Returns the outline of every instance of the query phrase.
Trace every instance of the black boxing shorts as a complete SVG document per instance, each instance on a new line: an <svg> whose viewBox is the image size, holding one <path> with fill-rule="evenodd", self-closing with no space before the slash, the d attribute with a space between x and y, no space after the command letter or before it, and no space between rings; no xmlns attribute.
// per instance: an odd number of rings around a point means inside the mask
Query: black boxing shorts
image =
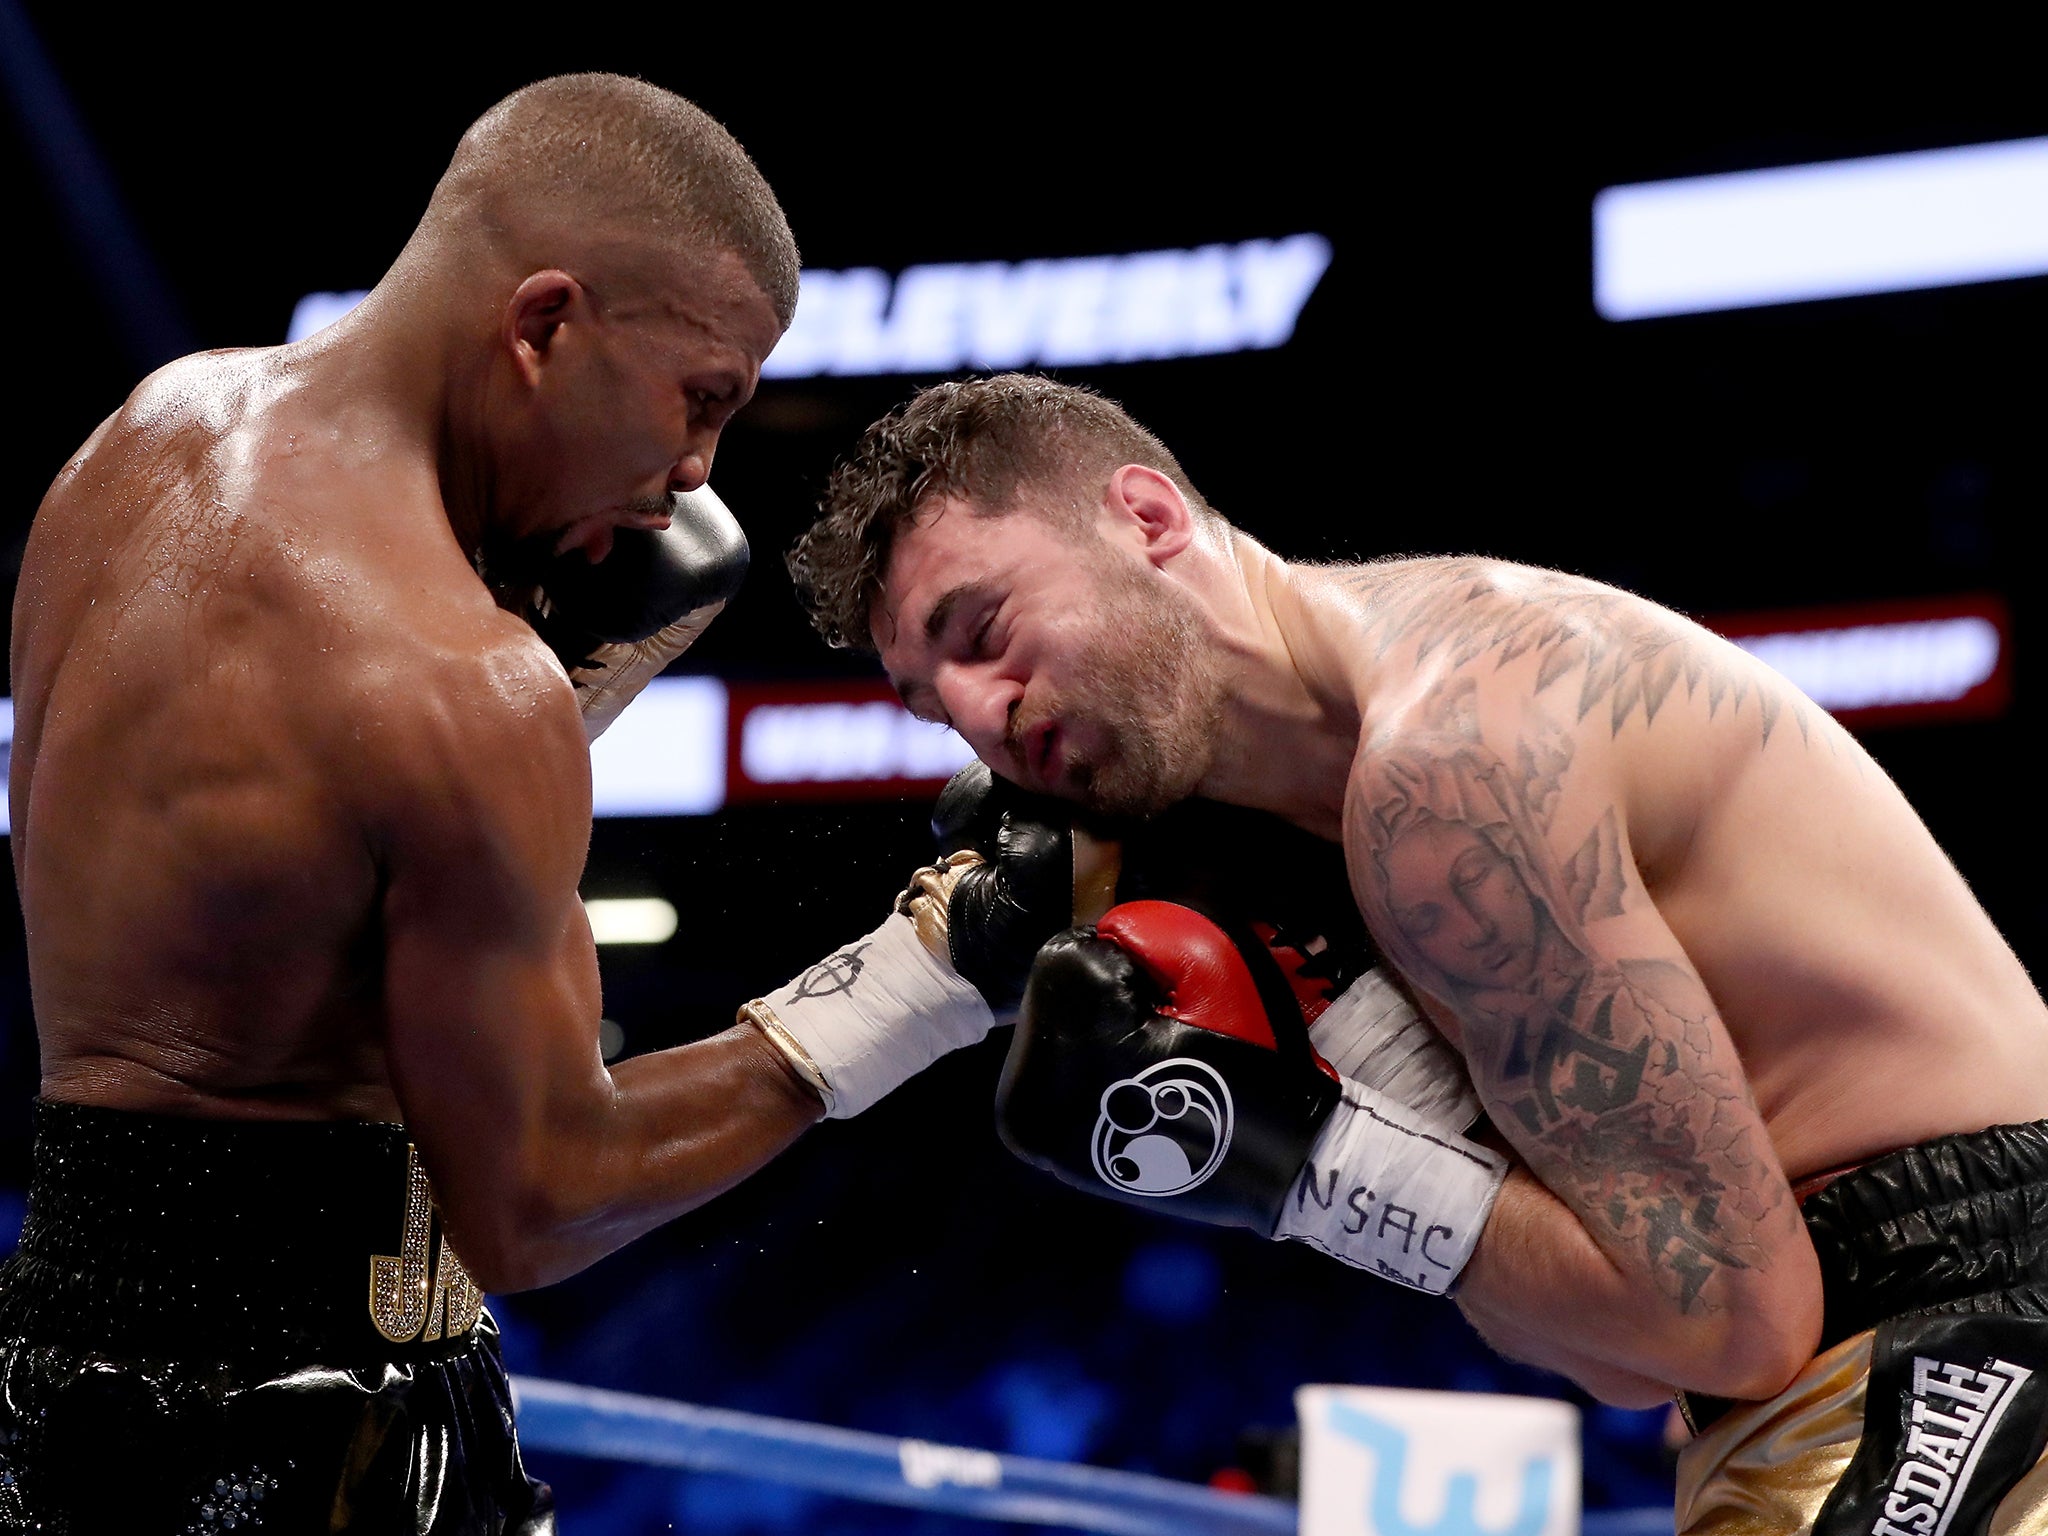
<svg viewBox="0 0 2048 1536"><path fill-rule="evenodd" d="M1812 1531L1821 1536L2035 1536L2048 1528L2048 1121L1942 1138L1884 1155L1833 1180L1801 1206L1822 1270L1825 1313L1820 1353L1778 1396L1764 1403L1682 1402L1700 1432L1679 1457L1676 1532L1750 1536Z"/></svg>
<svg viewBox="0 0 2048 1536"><path fill-rule="evenodd" d="M472 1281L442 1240L430 1190L401 1126L352 1122L232 1122L129 1113L38 1101L33 1174L20 1252L0 1269L0 1532L71 1536L105 1533L336 1532L541 1536L554 1531L552 1495L524 1472L495 1328Z"/></svg>

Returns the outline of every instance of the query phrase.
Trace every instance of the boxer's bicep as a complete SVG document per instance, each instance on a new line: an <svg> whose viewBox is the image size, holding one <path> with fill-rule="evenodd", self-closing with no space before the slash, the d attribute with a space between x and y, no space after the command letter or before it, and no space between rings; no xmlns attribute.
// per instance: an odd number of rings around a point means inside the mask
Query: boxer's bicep
<svg viewBox="0 0 2048 1536"><path fill-rule="evenodd" d="M529 1206L575 1172L557 1157L565 1127L604 1114L611 1091L598 1046L600 991L594 947L576 890L589 837L589 767L581 724L563 689L560 709L523 717L483 709L427 721L382 841L386 1049L394 1088L465 1258L485 1266L500 1231L530 1220Z"/></svg>
<svg viewBox="0 0 2048 1536"><path fill-rule="evenodd" d="M1807 1303L1803 1237L1787 1186L1730 1040L1706 989L1647 895L1629 857L1618 801L1602 799L1595 772L1574 767L1570 736L1551 727L1484 732L1470 700L1362 750L1347 793L1345 841L1356 893L1376 935L1407 978L1449 1019L1492 1120L1625 1280L1649 1281L1677 1314L1697 1317L1759 1302Z"/></svg>

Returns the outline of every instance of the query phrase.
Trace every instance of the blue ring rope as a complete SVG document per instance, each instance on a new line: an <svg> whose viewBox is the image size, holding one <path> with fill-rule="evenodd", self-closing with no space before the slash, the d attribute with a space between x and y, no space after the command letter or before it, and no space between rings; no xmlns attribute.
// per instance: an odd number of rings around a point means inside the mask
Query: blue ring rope
<svg viewBox="0 0 2048 1536"><path fill-rule="evenodd" d="M1296 1536L1297 1506L1268 1496L1228 1493L1148 1475L942 1445L525 1377L513 1381L522 1446L535 1450L753 1477L871 1502L945 1511L975 1518L1049 1525L1119 1536ZM1673 1523L1667 1510L1587 1516L1582 1536L1669 1536Z"/></svg>
<svg viewBox="0 0 2048 1536"><path fill-rule="evenodd" d="M1152 1476L953 1447L522 1377L514 1383L521 1443L528 1448L765 1478L851 1498L951 1512L985 1519L1040 1523L1123 1536L1294 1536L1297 1512L1291 1503L1255 1495L1233 1495Z"/></svg>

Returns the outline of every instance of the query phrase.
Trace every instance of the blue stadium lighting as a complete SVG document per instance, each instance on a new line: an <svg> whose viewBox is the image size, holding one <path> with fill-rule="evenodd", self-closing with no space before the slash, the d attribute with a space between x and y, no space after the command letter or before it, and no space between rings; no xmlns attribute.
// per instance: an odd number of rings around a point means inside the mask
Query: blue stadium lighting
<svg viewBox="0 0 2048 1536"><path fill-rule="evenodd" d="M1737 638L1736 643L1788 678L1810 698L1831 712L1945 704L1957 701L1991 679L1997 671L2002 643L1997 626L1988 618L1972 615L1940 620L1865 625Z"/></svg>
<svg viewBox="0 0 2048 1536"><path fill-rule="evenodd" d="M2048 137L1606 188L1594 200L1594 299L1599 314L1617 321L1998 280L2048 274Z"/></svg>
<svg viewBox="0 0 2048 1536"><path fill-rule="evenodd" d="M902 779L946 779L972 759L972 751L954 730L915 718L892 700L821 702L758 706L747 713L741 728L740 765L747 778L760 785Z"/></svg>
<svg viewBox="0 0 2048 1536"><path fill-rule="evenodd" d="M286 342L295 342L313 334L339 319L367 297L368 290L351 290L340 292L316 292L305 295L296 304L287 327Z"/></svg>

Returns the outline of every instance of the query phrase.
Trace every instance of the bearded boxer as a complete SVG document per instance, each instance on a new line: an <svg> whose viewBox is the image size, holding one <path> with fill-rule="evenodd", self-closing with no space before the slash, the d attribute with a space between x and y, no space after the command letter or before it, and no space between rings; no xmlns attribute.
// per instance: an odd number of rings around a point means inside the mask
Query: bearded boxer
<svg viewBox="0 0 2048 1536"><path fill-rule="evenodd" d="M1194 794L1272 812L1342 847L1359 911L1469 1071L1486 1123L1339 1079L1310 1049L1240 938L1178 904L1128 903L1049 945L1037 961L1002 1088L999 1123L1015 1150L1091 1192L1311 1242L1368 1270L1455 1300L1490 1343L1624 1405L1682 1396L1701 1427L1680 1464L1681 1531L2048 1531L2048 1012L2020 964L1902 796L1856 741L1772 671L1683 618L1621 591L1557 573L1462 557L1327 568L1281 561L1210 509L1168 450L1108 400L1042 379L1012 375L931 388L874 425L837 471L790 567L825 638L877 652L910 709L960 730L986 764L1023 787L1105 812L1145 815Z"/></svg>
<svg viewBox="0 0 2048 1536"><path fill-rule="evenodd" d="M547 1284L732 1184L819 1118L817 1100L752 1028L606 1070L600 1058L598 966L576 893L591 812L588 739L715 614L745 567L745 540L705 485L722 428L747 399L796 302L796 249L773 193L734 139L691 103L636 80L587 74L547 80L508 97L468 130L397 264L356 311L306 342L189 357L149 377L60 473L33 523L14 613L12 819L43 1070L29 1220L0 1297L0 1527L82 1531L228 1528L531 1532L553 1528L548 1492L523 1474L495 1335L478 1293Z"/></svg>

